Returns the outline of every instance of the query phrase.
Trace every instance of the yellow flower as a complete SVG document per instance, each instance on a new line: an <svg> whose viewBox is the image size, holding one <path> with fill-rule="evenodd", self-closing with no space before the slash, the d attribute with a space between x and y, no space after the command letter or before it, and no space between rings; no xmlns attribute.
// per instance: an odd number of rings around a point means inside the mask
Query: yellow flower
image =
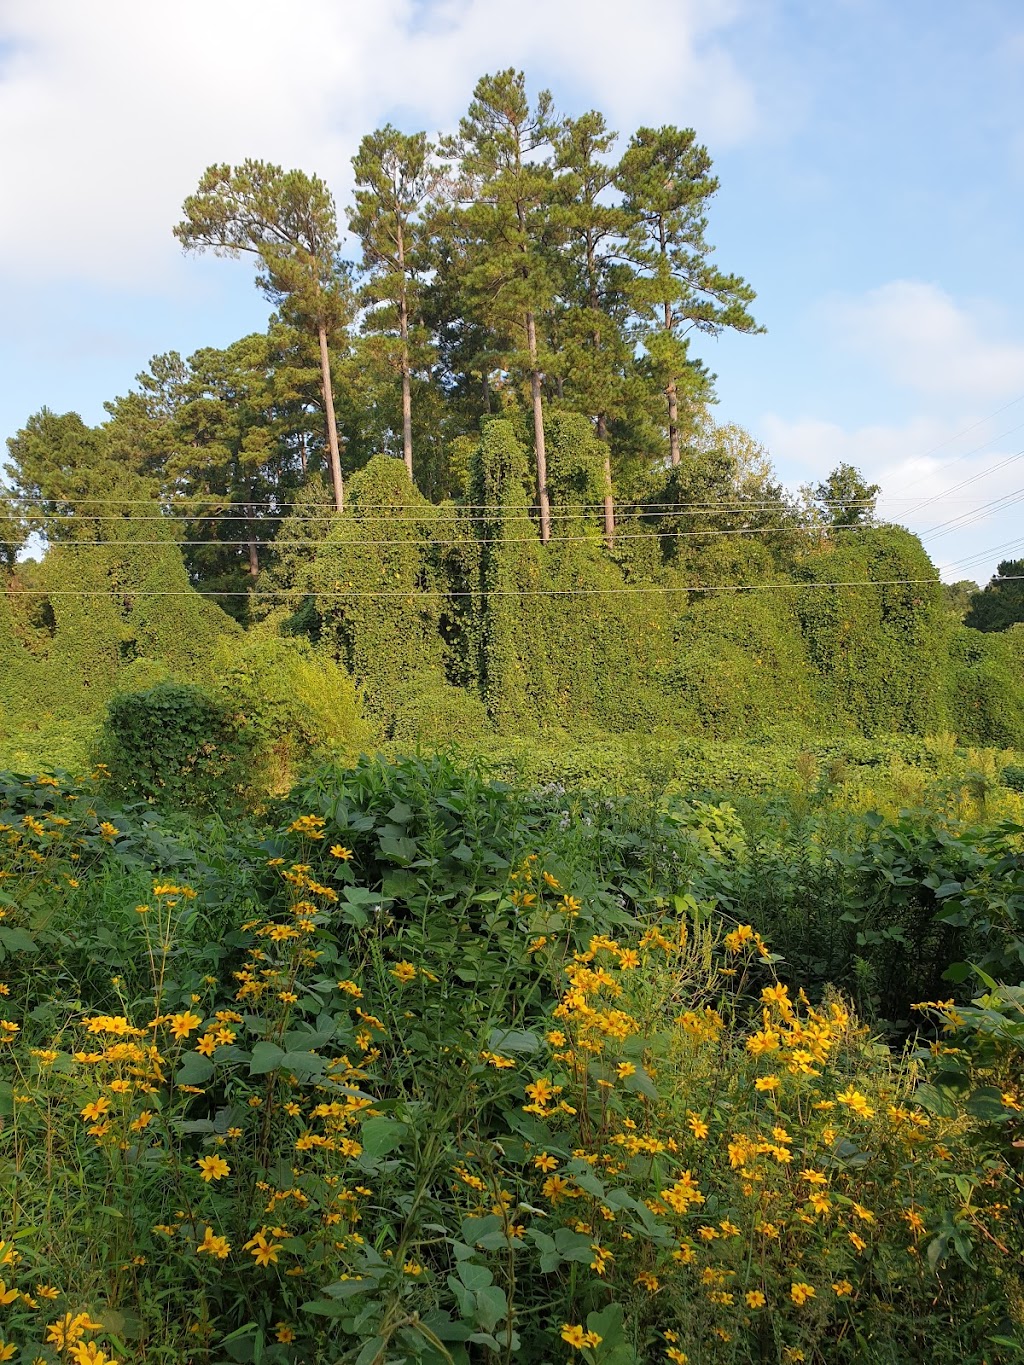
<svg viewBox="0 0 1024 1365"><path fill-rule="evenodd" d="M229 1174L231 1169L227 1161L219 1155L213 1155L198 1158L196 1163L200 1171L203 1180L207 1182L218 1180Z"/></svg>
<svg viewBox="0 0 1024 1365"><path fill-rule="evenodd" d="M295 1338L294 1330L290 1325L280 1320L275 1327L275 1335L277 1342L284 1344L292 1343Z"/></svg>
<svg viewBox="0 0 1024 1365"><path fill-rule="evenodd" d="M93 1340L89 1342L77 1344L71 1347L71 1357L76 1365L119 1365L116 1360L107 1356Z"/></svg>
<svg viewBox="0 0 1024 1365"><path fill-rule="evenodd" d="M265 1267L277 1263L280 1250L282 1249L279 1243L268 1241L265 1234L266 1228L262 1230L245 1244L245 1249L249 1250L258 1265Z"/></svg>
<svg viewBox="0 0 1024 1365"><path fill-rule="evenodd" d="M709 1125L696 1114L691 1112L688 1117L687 1123L694 1137L700 1140L707 1139L709 1132Z"/></svg>
<svg viewBox="0 0 1024 1365"><path fill-rule="evenodd" d="M107 1097L103 1096L83 1107L81 1111L81 1118L87 1122L94 1122L100 1119L110 1108L110 1101Z"/></svg>
<svg viewBox="0 0 1024 1365"><path fill-rule="evenodd" d="M214 1234L212 1227L206 1226L203 1240L197 1247L197 1252L214 1256L220 1259L226 1259L230 1251L230 1245L226 1238Z"/></svg>
<svg viewBox="0 0 1024 1365"><path fill-rule="evenodd" d="M773 1074L756 1079L755 1084L755 1088L759 1091L764 1092L773 1091L777 1088L779 1083L778 1076Z"/></svg>
<svg viewBox="0 0 1024 1365"><path fill-rule="evenodd" d="M59 1295L59 1290L54 1286L40 1283L36 1285L35 1293L38 1297L48 1299L56 1299Z"/></svg>
<svg viewBox="0 0 1024 1365"><path fill-rule="evenodd" d="M865 1096L851 1085L847 1090L837 1095L837 1101L848 1107L859 1116L867 1119L873 1117L874 1111L868 1104Z"/></svg>
<svg viewBox="0 0 1024 1365"><path fill-rule="evenodd" d="M363 993L356 983L350 980L342 980L337 982L337 989L351 996L355 999L362 999Z"/></svg>
<svg viewBox="0 0 1024 1365"><path fill-rule="evenodd" d="M804 1282L795 1282L791 1284L790 1297L797 1306L802 1306L808 1301L815 1296L816 1292L814 1287Z"/></svg>
<svg viewBox="0 0 1024 1365"><path fill-rule="evenodd" d="M76 1344L87 1330L92 1331L102 1330L102 1324L92 1322L86 1312L74 1316L69 1312L46 1328L46 1342L61 1350Z"/></svg>
<svg viewBox="0 0 1024 1365"><path fill-rule="evenodd" d="M623 1080L633 1076L636 1072L636 1067L632 1063L626 1062L621 1062L616 1068L616 1074L619 1080Z"/></svg>
<svg viewBox="0 0 1024 1365"><path fill-rule="evenodd" d="M748 1307L755 1310L764 1306L766 1302L766 1297L763 1292L756 1290L746 1292L745 1299Z"/></svg>
<svg viewBox="0 0 1024 1365"><path fill-rule="evenodd" d="M563 1324L560 1333L561 1338L576 1349L595 1347L600 1344L603 1339L600 1335L593 1331L587 1331L580 1325Z"/></svg>
<svg viewBox="0 0 1024 1365"><path fill-rule="evenodd" d="M550 1081L543 1077L525 1087L527 1095L538 1105L545 1105L557 1094L561 1091L562 1087L553 1085Z"/></svg>
<svg viewBox="0 0 1024 1365"><path fill-rule="evenodd" d="M681 1350L675 1347L669 1347L666 1351L666 1357L676 1365L688 1365L689 1359L688 1355Z"/></svg>
<svg viewBox="0 0 1024 1365"><path fill-rule="evenodd" d="M217 1046L217 1042L215 1036L211 1034L207 1034L200 1038L196 1046L196 1051L205 1056L209 1057L213 1055Z"/></svg>
<svg viewBox="0 0 1024 1365"><path fill-rule="evenodd" d="M294 821L288 828L288 832L299 834L314 839L320 839L324 837L322 831L325 821L322 817L310 814L301 816Z"/></svg>
<svg viewBox="0 0 1024 1365"><path fill-rule="evenodd" d="M917 1211L912 1208L902 1212L901 1216L906 1220L912 1231L916 1234L923 1232L925 1227L925 1222Z"/></svg>
<svg viewBox="0 0 1024 1365"><path fill-rule="evenodd" d="M16 1301L19 1297L19 1291L15 1289L8 1290L4 1280L0 1278L0 1305L7 1305Z"/></svg>
<svg viewBox="0 0 1024 1365"><path fill-rule="evenodd" d="M330 849L330 855L343 861L349 861L352 857L352 850L344 847L339 844L333 844Z"/></svg>
<svg viewBox="0 0 1024 1365"><path fill-rule="evenodd" d="M7 1343L0 1339L0 1361L8 1361L12 1359L17 1349L15 1343Z"/></svg>
<svg viewBox="0 0 1024 1365"><path fill-rule="evenodd" d="M831 1287L838 1297L848 1296L852 1294L853 1290L853 1286L849 1280L843 1279L833 1283Z"/></svg>
<svg viewBox="0 0 1024 1365"><path fill-rule="evenodd" d="M102 821L99 826L99 831L102 837L105 842L111 842L117 837L120 832L117 827L108 821Z"/></svg>
<svg viewBox="0 0 1024 1365"><path fill-rule="evenodd" d="M188 1037L190 1033L198 1029L202 1021L201 1017L191 1011L187 1011L170 1016L169 1023L173 1034L176 1038L183 1039Z"/></svg>
<svg viewBox="0 0 1024 1365"><path fill-rule="evenodd" d="M866 1242L855 1232L850 1232L847 1237L858 1253L864 1250L866 1246Z"/></svg>
<svg viewBox="0 0 1024 1365"><path fill-rule="evenodd" d="M745 944L753 942L755 937L752 925L741 925L725 936L724 942L727 949L730 953L739 953Z"/></svg>
<svg viewBox="0 0 1024 1365"><path fill-rule="evenodd" d="M405 984L414 979L417 973L414 965L406 961L400 961L390 970L390 974L398 980L401 984Z"/></svg>
<svg viewBox="0 0 1024 1365"><path fill-rule="evenodd" d="M546 1152L542 1152L541 1154L533 1158L533 1165L543 1172L549 1172L557 1168L559 1164L557 1160Z"/></svg>

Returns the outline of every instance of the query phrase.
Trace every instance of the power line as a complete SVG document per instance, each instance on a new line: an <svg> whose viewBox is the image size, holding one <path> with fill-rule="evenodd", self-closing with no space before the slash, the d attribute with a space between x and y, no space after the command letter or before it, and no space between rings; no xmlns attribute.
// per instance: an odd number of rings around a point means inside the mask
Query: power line
<svg viewBox="0 0 1024 1365"><path fill-rule="evenodd" d="M963 529L979 520L984 520L986 516L1002 511L1024 499L1024 490L1016 490L993 500L968 514L964 513L939 524L920 534L922 539L932 539L939 538Z"/></svg>
<svg viewBox="0 0 1024 1365"><path fill-rule="evenodd" d="M950 444L1024 400L1024 393L1017 397L988 415L979 419L954 435L913 457L913 460L923 459ZM1022 428L1018 425L984 442L979 446L939 465L936 469L922 474L908 484L903 484L904 488L912 487L927 477L948 468L985 449L996 441Z"/></svg>
<svg viewBox="0 0 1024 1365"><path fill-rule="evenodd" d="M979 472L937 495L920 502L916 505L904 510L903 515L909 516L941 499L945 499L961 489L989 476L1024 456L1024 448L1012 454L998 463L985 470Z"/></svg>
<svg viewBox="0 0 1024 1365"><path fill-rule="evenodd" d="M411 602L422 598L465 599L542 596L551 597L637 596L655 593L695 593L772 591L927 585L941 584L941 577L913 578L915 579L818 581L715 585L705 584L675 585L650 585L639 587L595 588L428 590L413 589L394 591L359 589L312 590L298 588L274 590L180 590L84 589L6 588L8 595L28 595L50 597L104 597L132 599L154 597L253 597L333 599L350 597L388 599L404 598ZM999 578L995 581L1024 581L1023 575Z"/></svg>
<svg viewBox="0 0 1024 1365"><path fill-rule="evenodd" d="M1019 537L976 553L961 560L945 563L942 568L961 570L967 568L974 567L978 564L982 563L998 552L1013 548L1019 545L1024 545L1024 537Z"/></svg>
<svg viewBox="0 0 1024 1365"><path fill-rule="evenodd" d="M826 533L862 531L868 529L861 525L823 526L815 522L787 526L747 527L684 531L616 532L614 541L695 538L708 539L720 536L735 536L762 534L781 535L799 532L815 532ZM310 540L253 539L244 538L237 540L125 540L63 541L57 542L62 548L123 547L158 547L162 546L224 548L268 547L309 548ZM539 537L535 534L527 537L510 536L413 539L359 539L332 542L332 547L411 547L540 544ZM603 541L604 531L596 525L590 535L553 535L548 545L571 543L597 543ZM0 545L20 546L23 541L0 541Z"/></svg>

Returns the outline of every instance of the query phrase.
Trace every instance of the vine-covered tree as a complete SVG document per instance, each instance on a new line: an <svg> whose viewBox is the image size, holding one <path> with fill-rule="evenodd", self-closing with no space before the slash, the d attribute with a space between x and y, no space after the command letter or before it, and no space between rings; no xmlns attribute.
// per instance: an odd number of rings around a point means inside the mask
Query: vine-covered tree
<svg viewBox="0 0 1024 1365"><path fill-rule="evenodd" d="M825 526L838 527L868 526L874 523L878 495L882 491L878 484L868 484L864 476L856 467L844 462L831 471L826 480L804 491L805 497L809 496L811 513Z"/></svg>

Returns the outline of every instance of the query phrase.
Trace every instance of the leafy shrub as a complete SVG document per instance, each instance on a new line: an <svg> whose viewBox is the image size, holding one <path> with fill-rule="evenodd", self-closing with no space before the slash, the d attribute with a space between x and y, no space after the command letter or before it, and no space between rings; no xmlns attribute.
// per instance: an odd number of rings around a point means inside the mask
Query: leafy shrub
<svg viewBox="0 0 1024 1365"><path fill-rule="evenodd" d="M452 686L435 674L420 674L396 687L391 698L393 714L389 729L391 740L404 751L419 744L427 748L447 749L454 745L472 747L492 731L485 706L480 698L464 689Z"/></svg>
<svg viewBox="0 0 1024 1365"><path fill-rule="evenodd" d="M171 807L205 807L220 801L236 802L245 780L247 762L253 749L253 735L227 705L195 686L164 682L146 691L115 696L109 704L101 741L101 750L112 790Z"/></svg>
<svg viewBox="0 0 1024 1365"><path fill-rule="evenodd" d="M1013 1151L1022 1131L1020 1073L1002 1056L958 1057L956 1039L903 1059L875 1043L838 997L812 1008L775 979L773 953L748 923L727 928L691 896L647 924L602 928L603 912L540 844L511 863L485 840L472 882L448 898L444 873L434 876L430 810L393 799L434 782L437 813L446 810L441 767L414 762L392 775L366 764L329 815L292 811L265 842L266 875L246 916L225 934L233 961L182 956L198 898L190 883L156 878L129 917L125 948L150 969L131 984L96 976L100 997L57 992L15 941L0 1026L13 1084L0 1092L6 1248L7 1339L46 1359L55 1327L127 1362L197 1358L319 1365L335 1360L467 1365L490 1357L613 1365L691 1362L1010 1362L1019 1344L1023 1190ZM79 836L115 848L119 830L65 830L47 781L21 794L41 812L2 853L13 889L71 875ZM360 861L372 846L413 874L403 886L366 884ZM454 836L476 778L463 779L438 842L454 868L467 860ZM523 832L511 793L497 791L477 828ZM943 1026L959 1027L948 1004L936 1005ZM964 1087L942 1079L957 1059ZM418 836L384 833L385 818ZM35 961L53 945L40 933Z"/></svg>
<svg viewBox="0 0 1024 1365"><path fill-rule="evenodd" d="M303 764L315 757L352 758L371 741L371 731L361 714L360 697L349 675L338 663L318 652L304 638L283 638L252 630L239 642L229 641L220 649L219 692L233 714L243 717L252 743L252 784L273 792L283 792L295 781Z"/></svg>

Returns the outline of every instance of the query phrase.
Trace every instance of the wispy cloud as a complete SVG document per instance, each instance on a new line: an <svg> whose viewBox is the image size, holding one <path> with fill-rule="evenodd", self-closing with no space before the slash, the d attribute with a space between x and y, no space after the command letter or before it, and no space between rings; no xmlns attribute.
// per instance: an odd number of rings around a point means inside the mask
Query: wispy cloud
<svg viewBox="0 0 1024 1365"><path fill-rule="evenodd" d="M929 398L990 402L1024 391L1024 344L998 336L999 319L992 305L959 302L935 284L911 280L894 280L858 298L836 300L826 308L837 341L867 358L890 381Z"/></svg>

